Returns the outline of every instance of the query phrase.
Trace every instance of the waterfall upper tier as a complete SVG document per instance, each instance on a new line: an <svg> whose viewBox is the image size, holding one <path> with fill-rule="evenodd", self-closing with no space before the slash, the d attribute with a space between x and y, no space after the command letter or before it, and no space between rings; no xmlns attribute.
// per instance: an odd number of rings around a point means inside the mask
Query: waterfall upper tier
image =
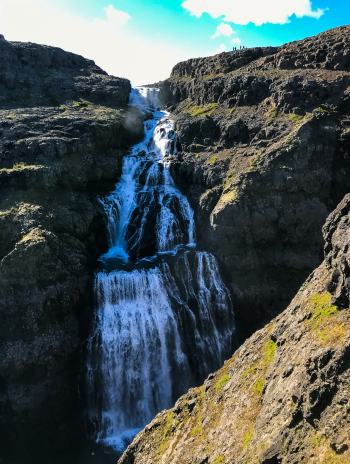
<svg viewBox="0 0 350 464"><path fill-rule="evenodd" d="M177 153L177 137L174 131L172 122L168 118L168 113L154 110L153 119L145 121L145 137L142 142L133 147L131 154L124 161L122 177L115 190L110 196L101 200L108 219L108 226L110 249L101 259L118 258L126 261L130 258L136 260L152 256L157 253L170 252L176 247L182 245L195 246L195 232L193 212L187 200L176 187L164 163L164 159ZM147 98L144 91L139 95L134 88L133 101L141 100L143 103L157 100L155 91L149 92L152 97Z"/></svg>

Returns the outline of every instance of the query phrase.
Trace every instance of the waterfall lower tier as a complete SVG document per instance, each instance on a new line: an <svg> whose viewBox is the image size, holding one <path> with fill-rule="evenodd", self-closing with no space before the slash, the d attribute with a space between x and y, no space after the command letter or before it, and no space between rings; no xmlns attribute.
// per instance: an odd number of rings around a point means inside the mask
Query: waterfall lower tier
<svg viewBox="0 0 350 464"><path fill-rule="evenodd" d="M216 370L222 362L232 351L233 318L228 310L231 306L229 294L221 279L216 261L212 255L202 252L186 251L173 258L173 262L163 262L153 269L136 269L132 272L114 271L110 273L99 272L95 282L98 311L96 317L96 330L90 341L88 362L90 417L96 428L96 437L110 445L118 446L125 431L138 429L145 426L161 410L170 408L180 395L194 385L203 381L208 372Z"/></svg>
<svg viewBox="0 0 350 464"><path fill-rule="evenodd" d="M187 200L175 186L167 167L176 153L177 137L167 113L151 108L153 118L145 122L145 137L124 160L122 177L114 192L100 201L108 221L110 249L101 259L102 271L97 273L95 281L95 321L87 347L87 374L88 428L93 439L123 451L129 440L161 410L171 407L178 398L191 387L200 384L210 372L217 370L233 352L232 340L234 329L233 311L229 293L221 278L217 261L211 254L196 250L194 214ZM154 107L159 103L157 90L132 90L131 100L133 104L138 104L141 110L150 114L150 105Z"/></svg>

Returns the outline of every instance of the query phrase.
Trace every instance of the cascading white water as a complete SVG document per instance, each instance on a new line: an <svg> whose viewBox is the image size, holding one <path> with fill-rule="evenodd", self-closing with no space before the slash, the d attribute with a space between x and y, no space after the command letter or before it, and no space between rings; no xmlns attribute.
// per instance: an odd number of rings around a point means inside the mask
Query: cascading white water
<svg viewBox="0 0 350 464"><path fill-rule="evenodd" d="M180 347L181 342L176 326L176 322L163 280L162 272L156 268L149 270L135 270L131 272L115 271L109 274L99 273L96 278L97 305L101 310L97 315L97 334L102 334L102 342L100 348L99 367L102 375L100 387L103 394L100 399L102 408L98 438L112 445L119 445L120 435L127 430L134 430L143 425L166 405L171 404L172 391L169 359L173 359L181 371L188 375L189 369L187 359Z"/></svg>
<svg viewBox="0 0 350 464"><path fill-rule="evenodd" d="M123 167L123 173L120 181L111 195L101 201L107 214L110 244L110 248L105 258L117 258L128 260L130 249L139 257L139 246L145 238L145 226L150 216L156 215L156 237L154 237L154 252L172 251L177 245L183 244L194 245L194 221L193 212L186 198L176 188L169 172L164 165L164 158L176 154L176 137L172 122L168 119L166 112L154 111L154 118L145 122L145 139L133 148L130 156L125 159ZM152 91L149 101L158 99ZM144 94L138 98L143 102L148 100ZM131 215L138 213L138 217L131 221ZM137 101L134 88L134 101ZM133 227L135 223L139 224L137 228ZM187 224L184 229L181 224Z"/></svg>
<svg viewBox="0 0 350 464"><path fill-rule="evenodd" d="M113 271L103 270L96 275L95 286L96 307L95 326L88 342L87 369L87 394L89 405L89 418L96 439L119 450L162 409L170 407L176 398L205 377L211 369L217 369L231 349L232 334L234 327L229 292L222 281L216 260L212 255L195 250L194 214L187 200L176 187L164 162L176 153L176 134L167 113L156 110L159 105L158 92L148 89L132 89L131 104L137 104L145 111L152 109L154 118L145 122L145 139L132 149L130 156L125 157L122 176L113 193L101 201L108 220L110 250L100 259L104 264L115 263ZM126 262L134 262L133 270L123 270Z"/></svg>

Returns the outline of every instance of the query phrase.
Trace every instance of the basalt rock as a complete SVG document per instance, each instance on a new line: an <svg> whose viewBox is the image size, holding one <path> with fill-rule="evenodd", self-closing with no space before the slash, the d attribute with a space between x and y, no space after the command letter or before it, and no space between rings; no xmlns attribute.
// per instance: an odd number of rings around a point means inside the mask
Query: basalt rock
<svg viewBox="0 0 350 464"><path fill-rule="evenodd" d="M269 324L257 332L241 346L219 371L209 376L202 387L191 390L177 401L173 409L161 412L143 431L139 433L120 459L118 464L173 464L202 463L215 464L223 462L231 464L296 464L301 462L341 464L350 460L350 411L349 400L350 378L350 320L348 288L346 278L337 280L339 286L328 291L327 283L339 269L339 263L348 262L349 231L350 199L348 195L328 219L324 232L326 243L326 260L305 282L287 309ZM331 300L339 300L340 288L347 296L340 306L333 305Z"/></svg>
<svg viewBox="0 0 350 464"><path fill-rule="evenodd" d="M244 50L181 63L175 67L170 78L161 84L163 102L170 105L178 136L180 154L170 167L174 179L190 200L194 209L199 243L216 255L226 267L228 282L234 296L238 325L238 333L242 340L277 315L289 302L309 273L322 262L323 241L321 231L327 217L341 199L349 190L349 162L350 144L349 105L350 85L349 62L350 27L346 26L325 32L320 35L274 49ZM246 60L236 68L237 58L241 54Z"/></svg>
<svg viewBox="0 0 350 464"><path fill-rule="evenodd" d="M59 48L31 43L9 42L2 37L0 41L0 53L1 57L0 70L0 108L8 107L49 106L58 105L69 100L77 100L83 98L95 103L113 105L128 104L131 85L128 80L110 76L93 62L75 54L66 52Z"/></svg>
<svg viewBox="0 0 350 464"><path fill-rule="evenodd" d="M143 117L138 110L126 107L131 89L129 81L108 76L92 62L59 49L32 44L10 43L0 39L0 106L8 108L0 110L0 422L0 461L22 462L59 459L61 453L73 453L85 439L82 390L80 383L82 340L86 339L92 314L93 298L93 273L98 256L108 248L105 218L95 195L113 190L115 183L121 175L122 161L129 148L143 137Z"/></svg>

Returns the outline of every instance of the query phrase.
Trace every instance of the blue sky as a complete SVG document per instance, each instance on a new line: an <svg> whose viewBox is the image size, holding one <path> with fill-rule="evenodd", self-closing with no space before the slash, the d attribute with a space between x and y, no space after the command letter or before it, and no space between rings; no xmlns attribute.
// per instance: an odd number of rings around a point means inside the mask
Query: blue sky
<svg viewBox="0 0 350 464"><path fill-rule="evenodd" d="M241 45L249 47L255 46L278 45L310 36L334 27L350 23L350 0L242 0L45 0L0 0L0 32L9 40L29 41L57 46L93 59L109 73L130 79L134 85L150 83L169 77L172 66L179 61L193 57L206 56Z"/></svg>

